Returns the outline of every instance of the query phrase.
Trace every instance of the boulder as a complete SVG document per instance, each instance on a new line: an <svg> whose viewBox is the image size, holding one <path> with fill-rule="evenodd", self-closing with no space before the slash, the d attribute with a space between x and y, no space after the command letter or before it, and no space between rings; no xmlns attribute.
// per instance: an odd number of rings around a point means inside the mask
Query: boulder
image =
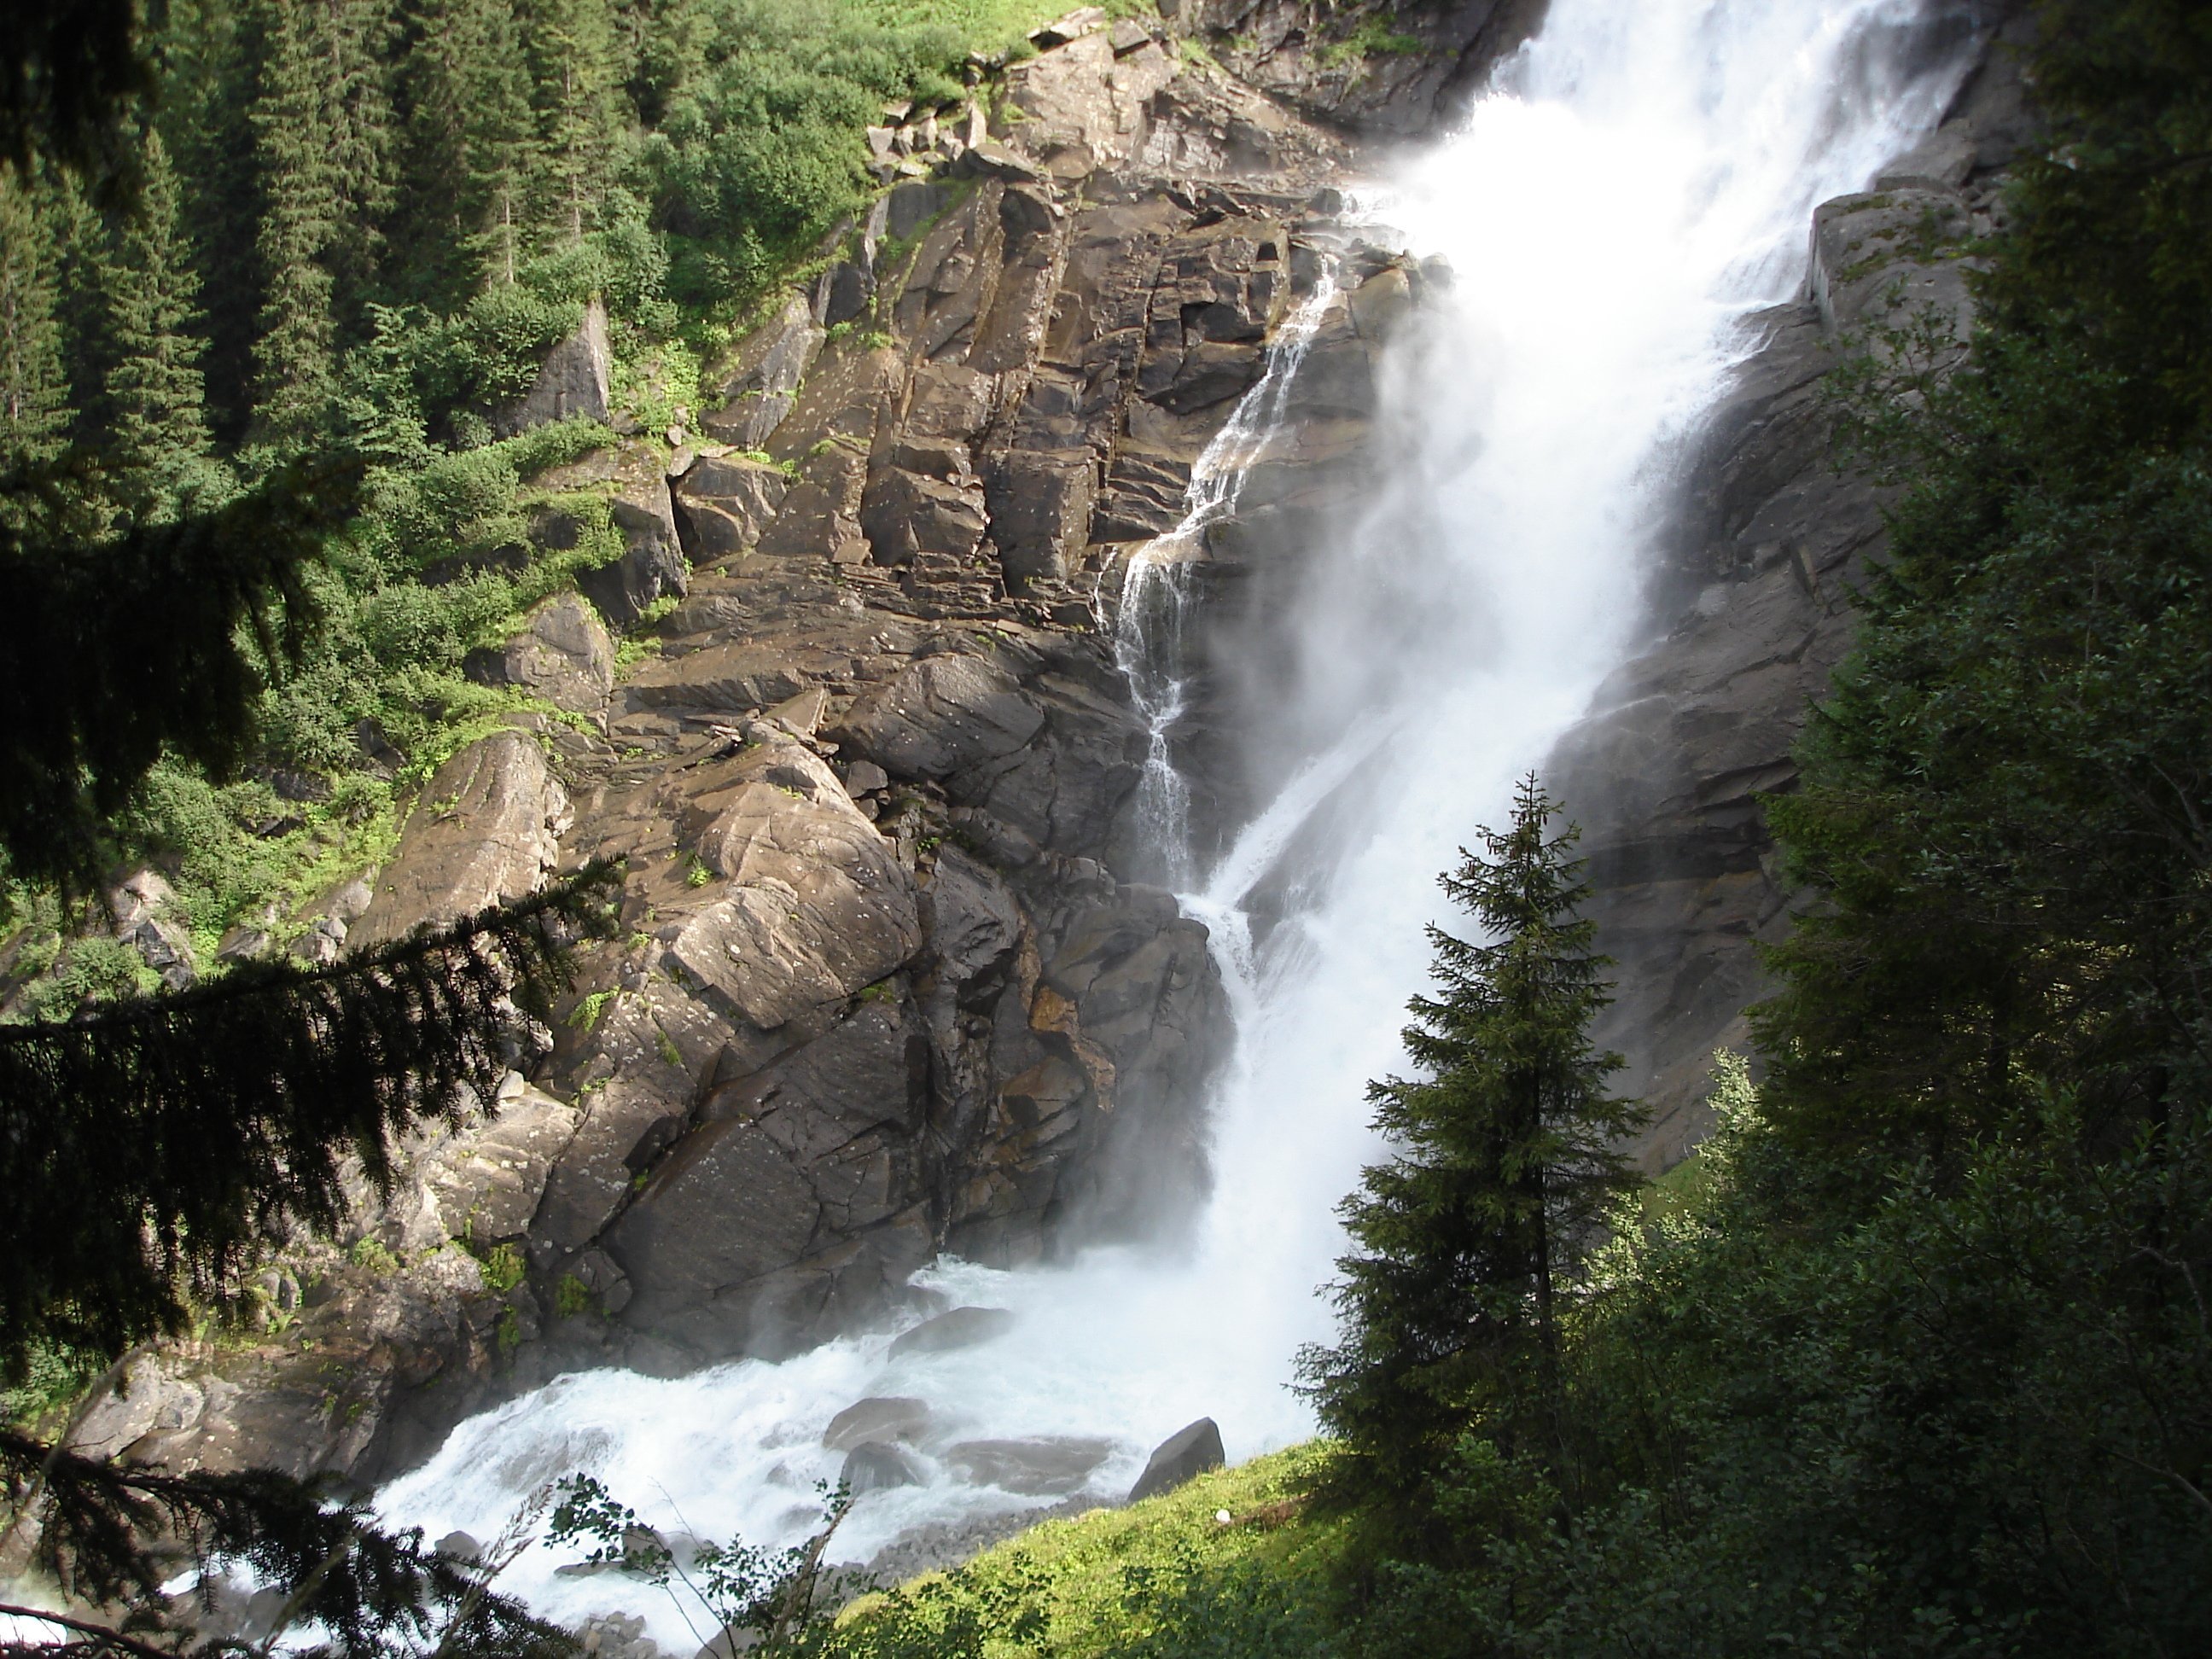
<svg viewBox="0 0 2212 1659"><path fill-rule="evenodd" d="M398 850L380 877L368 908L345 933L348 947L362 951L403 937L420 925L449 922L532 892L558 858L558 837L570 823L570 803L535 738L524 732L503 730L472 744L448 760L425 787L407 818Z"/></svg>
<svg viewBox="0 0 2212 1659"><path fill-rule="evenodd" d="M155 870L143 866L131 872L106 895L114 938L131 946L172 992L187 988L196 981L197 972L189 933L173 917L176 896L167 881Z"/></svg>
<svg viewBox="0 0 2212 1659"><path fill-rule="evenodd" d="M665 594L684 594L689 586L689 568L678 531L666 481L657 474L611 499L609 507L613 526L623 539L624 551L609 563L579 574L577 586L614 627L625 628L636 622L647 608Z"/></svg>
<svg viewBox="0 0 2212 1659"><path fill-rule="evenodd" d="M908 665L889 681L863 692L828 735L857 757L872 761L896 779L943 778L981 762L1012 754L1030 741L1044 724L1044 713L1024 695L1019 681L992 659L962 653L931 656Z"/></svg>
<svg viewBox="0 0 2212 1659"><path fill-rule="evenodd" d="M493 663L483 665L483 676L526 691L566 710L586 714L604 707L614 678L614 643L597 613L578 595L568 592L544 601L531 613L526 628L509 641Z"/></svg>
<svg viewBox="0 0 2212 1659"><path fill-rule="evenodd" d="M738 556L757 545L789 490L792 480L781 468L734 455L699 459L671 483L675 520L686 554L693 563L702 565Z"/></svg>
<svg viewBox="0 0 2212 1659"><path fill-rule="evenodd" d="M924 1484L921 1471L908 1455L895 1445L877 1440L858 1444L845 1456L839 1480L855 1498L869 1492Z"/></svg>
<svg viewBox="0 0 2212 1659"><path fill-rule="evenodd" d="M807 297L794 294L771 320L750 334L740 346L720 386L723 406L702 416L702 426L713 437L742 450L761 451L792 411L799 391L823 342L824 331L816 325Z"/></svg>
<svg viewBox="0 0 2212 1659"><path fill-rule="evenodd" d="M839 1412L825 1429L821 1442L827 1449L848 1451L872 1442L893 1441L913 1443L927 1431L932 1417L927 1402L918 1398L899 1396L866 1398Z"/></svg>
<svg viewBox="0 0 2212 1659"><path fill-rule="evenodd" d="M1172 1490L1205 1473L1223 1467L1226 1458L1217 1424L1210 1418L1201 1418L1170 1437L1154 1449L1142 1474L1126 1499L1132 1504Z"/></svg>
<svg viewBox="0 0 2212 1659"><path fill-rule="evenodd" d="M979 1440L959 1443L947 1449L942 1461L969 1484L994 1486L1021 1496L1064 1496L1081 1490L1093 1471L1110 1455L1113 1443L1103 1439L1073 1437L1048 1437L1030 1438Z"/></svg>
<svg viewBox="0 0 2212 1659"><path fill-rule="evenodd" d="M944 479L894 466L878 469L870 478L861 506L860 525L876 564L894 567L912 564L919 554L928 553L963 560L975 551L988 527L983 493L971 478L958 474Z"/></svg>
<svg viewBox="0 0 2212 1659"><path fill-rule="evenodd" d="M915 954L922 939L915 880L823 761L798 742L758 744L744 756L732 784L702 801L697 810L713 815L696 837L696 854L704 869L731 884L721 895L677 927L666 950L669 963L757 1030L770 1030L876 983Z"/></svg>
<svg viewBox="0 0 2212 1659"><path fill-rule="evenodd" d="M609 417L609 355L605 306L596 296L586 304L579 328L550 350L531 386L520 399L497 412L493 418L494 429L506 437L540 425L581 416L604 423Z"/></svg>
<svg viewBox="0 0 2212 1659"><path fill-rule="evenodd" d="M978 1346L995 1339L1013 1327L1017 1316L1009 1310L963 1305L933 1316L897 1337L888 1350L893 1358L908 1354L947 1352Z"/></svg>
<svg viewBox="0 0 2212 1659"><path fill-rule="evenodd" d="M1089 538L1097 489L1097 470L1088 456L1012 452L994 467L988 486L992 532L1000 550L1001 565L1010 580L1065 580Z"/></svg>

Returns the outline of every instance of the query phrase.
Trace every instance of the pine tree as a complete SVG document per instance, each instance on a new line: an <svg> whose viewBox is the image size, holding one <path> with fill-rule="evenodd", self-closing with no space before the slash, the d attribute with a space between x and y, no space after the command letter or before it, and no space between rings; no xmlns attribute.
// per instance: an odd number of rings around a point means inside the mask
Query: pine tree
<svg viewBox="0 0 2212 1659"><path fill-rule="evenodd" d="M215 483L199 363L206 346L198 332L193 268L180 232L179 183L159 133L149 133L146 141L143 191L137 211L125 218L120 228L109 307L109 329L117 356L105 389L112 419L106 447L117 491L125 504L141 515L172 509L182 495Z"/></svg>
<svg viewBox="0 0 2212 1659"><path fill-rule="evenodd" d="M32 191L15 175L0 173L0 473L12 474L51 465L64 452L72 417L58 311L56 238Z"/></svg>
<svg viewBox="0 0 2212 1659"><path fill-rule="evenodd" d="M544 157L542 212L546 222L573 240L580 239L593 218L610 178L621 125L620 94L624 76L622 46L609 0L525 0L527 41Z"/></svg>
<svg viewBox="0 0 2212 1659"><path fill-rule="evenodd" d="M513 283L534 240L532 197L539 187L540 154L532 80L512 0L421 0L408 17L410 47L404 58L405 123L408 162L401 209L403 233L393 240L406 248L415 268L408 273L407 291L439 311L455 310L485 285Z"/></svg>
<svg viewBox="0 0 2212 1659"><path fill-rule="evenodd" d="M268 281L257 356L257 422L261 439L281 448L301 443L322 431L332 404L342 327L349 311L366 302L380 240L376 226L389 198L386 158L392 123L380 57L385 21L371 0L278 0L263 94L253 112L267 203L258 244Z"/></svg>
<svg viewBox="0 0 2212 1659"><path fill-rule="evenodd" d="M1415 998L1404 1041L1420 1077L1379 1081L1370 1091L1393 1155L1370 1168L1341 1211L1357 1249L1339 1261L1341 1340L1301 1355L1303 1385L1349 1454L1352 1486L1370 1495L1415 1498L1462 1434L1474 1428L1504 1454L1560 1474L1560 1294L1600 1236L1605 1211L1633 1179L1614 1146L1642 1120L1637 1106L1607 1095L1604 1080L1622 1061L1590 1046L1586 1026L1609 1000L1590 922L1575 917L1587 890L1571 851L1579 830L1547 834L1557 806L1531 775L1519 786L1510 829L1482 831L1483 855L1467 854L1441 885L1491 939L1477 944L1431 927L1438 994Z"/></svg>
<svg viewBox="0 0 2212 1659"><path fill-rule="evenodd" d="M265 295L258 241L264 206L253 110L258 106L271 21L265 5L228 0L170 0L161 51L166 68L161 115L163 134L181 178L190 182L183 198L182 234L195 258L209 349L203 368L210 423L220 441L234 446L246 433L252 412L256 348Z"/></svg>

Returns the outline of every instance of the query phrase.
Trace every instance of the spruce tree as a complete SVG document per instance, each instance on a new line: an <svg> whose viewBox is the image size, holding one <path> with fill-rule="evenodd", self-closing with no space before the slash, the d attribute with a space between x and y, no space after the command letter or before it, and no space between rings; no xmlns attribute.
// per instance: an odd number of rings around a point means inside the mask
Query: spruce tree
<svg viewBox="0 0 2212 1659"><path fill-rule="evenodd" d="M411 260L405 284L411 295L441 311L457 310L484 286L513 283L534 240L533 195L539 188L540 151L531 74L512 0L420 0L407 19L411 46L404 58L406 167L400 210L403 232L394 239Z"/></svg>
<svg viewBox="0 0 2212 1659"><path fill-rule="evenodd" d="M620 96L625 73L611 6L604 0L525 0L524 13L544 159L540 210L545 222L574 241L590 228L611 175L621 125Z"/></svg>
<svg viewBox="0 0 2212 1659"><path fill-rule="evenodd" d="M267 204L258 240L267 284L257 358L258 436L281 450L296 447L324 430L334 396L342 326L349 310L365 303L379 244L378 220L388 203L387 155L391 123L381 59L384 26L381 11L366 0L278 0L262 94L253 112Z"/></svg>
<svg viewBox="0 0 2212 1659"><path fill-rule="evenodd" d="M1351 1486L1364 1495L1414 1500L1462 1436L1474 1429L1505 1455L1560 1474L1560 1296L1601 1235L1604 1212L1634 1180L1615 1147L1643 1119L1637 1105L1609 1097L1604 1083L1622 1061L1592 1048L1586 1027L1609 999L1590 924L1575 915L1587 891L1571 851L1579 830L1549 833L1557 806L1532 774L1519 787L1509 829L1481 831L1482 854L1466 853L1441 885L1483 931L1479 942L1431 927L1437 994L1414 998L1404 1041L1419 1076L1382 1079L1370 1090L1391 1156L1370 1168L1341 1212L1356 1249L1339 1261L1340 1343L1306 1350L1300 1364L1304 1387L1347 1453Z"/></svg>
<svg viewBox="0 0 2212 1659"><path fill-rule="evenodd" d="M63 452L72 417L58 310L58 254L57 242L33 191L19 175L0 172L0 473L15 475L51 465Z"/></svg>
<svg viewBox="0 0 2212 1659"><path fill-rule="evenodd" d="M108 325L116 356L105 387L112 422L105 445L118 495L139 515L171 511L181 496L216 484L199 363L205 347L198 331L194 270L179 228L179 186L159 133L148 134L138 210L125 218L119 230L110 293Z"/></svg>

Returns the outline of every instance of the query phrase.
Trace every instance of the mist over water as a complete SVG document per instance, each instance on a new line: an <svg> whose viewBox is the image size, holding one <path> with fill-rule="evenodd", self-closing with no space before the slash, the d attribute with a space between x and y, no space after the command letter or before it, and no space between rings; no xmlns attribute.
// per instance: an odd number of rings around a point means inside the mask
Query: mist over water
<svg viewBox="0 0 2212 1659"><path fill-rule="evenodd" d="M1310 1433L1310 1415L1287 1388L1298 1345L1331 1334L1322 1286L1342 1244L1333 1210L1372 1154L1364 1085L1398 1066L1404 1002L1426 981L1425 923L1441 917L1434 877L1483 823L1503 820L1513 778L1538 763L1628 647L1673 458L1754 340L1745 317L1796 292L1813 206L1865 183L1939 118L1961 70L1934 4L1917 0L1553 0L1547 26L1457 131L1407 165L1373 207L1417 255L1443 254L1455 275L1442 310L1424 314L1389 362L1374 446L1384 474L1310 573L1266 677L1273 714L1251 733L1274 798L1222 851L1202 862L1187 846L1173 775L1147 777L1161 866L1180 872L1187 909L1211 927L1237 1023L1236 1054L1207 1108L1215 1185L1205 1214L1172 1251L1099 1250L1059 1267L1005 1273L948 1261L921 1276L954 1302L1010 1308L1018 1322L982 1347L890 1358L890 1331L837 1340L785 1363L733 1363L674 1382L608 1370L571 1376L459 1428L437 1457L381 1494L391 1521L490 1538L538 1484L578 1468L600 1475L650 1523L702 1536L788 1542L812 1529L815 1482L839 1473L818 1437L835 1413L865 1395L921 1395L937 1414L936 1440L1090 1436L1112 1443L1087 1491L1118 1500L1155 1443L1200 1414L1217 1419L1233 1461ZM1121 642L1161 767L1183 693L1177 637L1188 611L1173 545L1133 562ZM1049 1503L959 1484L924 1455L931 1484L863 1497L832 1553L862 1559L911 1527ZM555 1617L617 1608L645 1613L672 1650L696 1638L650 1589L619 1577L556 1578L560 1555L530 1551L502 1582ZM1194 483L1193 514L1233 510L1236 474L1264 449L1305 320ZM1245 908L1261 890L1279 917L1258 943Z"/></svg>

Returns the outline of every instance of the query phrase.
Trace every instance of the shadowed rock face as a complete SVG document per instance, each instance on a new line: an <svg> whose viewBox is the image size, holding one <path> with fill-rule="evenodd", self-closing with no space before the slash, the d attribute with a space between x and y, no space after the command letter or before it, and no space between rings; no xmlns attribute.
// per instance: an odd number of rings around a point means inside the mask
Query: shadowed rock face
<svg viewBox="0 0 2212 1659"><path fill-rule="evenodd" d="M1794 743L1852 638L1851 592L1885 549L1884 498L1866 479L1838 471L1819 385L1850 338L1930 306L1950 315L1963 342L1972 319L1960 244L1995 224L2003 167L2029 133L2014 58L1990 53L1929 143L1893 165L1871 192L1826 203L1814 216L1804 296L1754 320L1765 342L1710 422L1681 498L1670 557L1654 588L1657 635L1600 691L1596 710L1562 741L1546 769L1584 830L1601 947L1616 959L1617 1000L1595 1035L1630 1060L1619 1087L1650 1103L1656 1119L1638 1152L1653 1171L1678 1161L1709 1127L1704 1100L1713 1049L1748 1044L1743 1010L1767 989L1754 947L1785 932L1789 907L1759 799L1795 787Z"/></svg>

